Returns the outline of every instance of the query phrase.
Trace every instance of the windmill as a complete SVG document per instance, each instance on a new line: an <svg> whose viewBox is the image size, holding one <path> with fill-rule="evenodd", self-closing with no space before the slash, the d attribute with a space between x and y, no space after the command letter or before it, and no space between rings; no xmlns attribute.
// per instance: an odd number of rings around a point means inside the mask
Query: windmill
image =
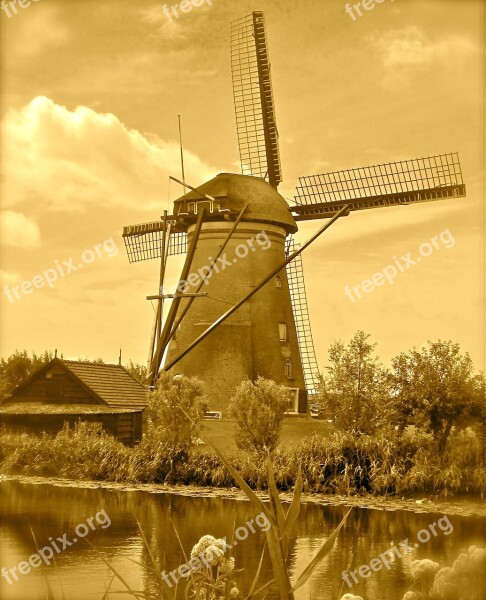
<svg viewBox="0 0 486 600"><path fill-rule="evenodd" d="M258 11L231 23L231 63L236 122L242 174L223 173L196 188L176 179L188 191L174 202L173 214L164 213L162 220L125 227L123 235L130 263L160 258L159 294L147 297L158 302L149 354L149 383L155 385L164 358L164 369L174 374L198 375L205 383L214 409L224 410L237 385L246 378L267 377L293 390L288 412L305 413L308 409L308 396L315 393L318 373L308 311L301 253L338 219L355 211L381 207L405 205L466 196L458 154L453 153L300 177L291 206L277 191L282 174L264 14ZM179 284L174 294L163 294L163 286L168 256L186 255ZM299 221L324 220L324 225L300 248L293 240ZM164 322L163 303L169 298L172 303Z"/></svg>

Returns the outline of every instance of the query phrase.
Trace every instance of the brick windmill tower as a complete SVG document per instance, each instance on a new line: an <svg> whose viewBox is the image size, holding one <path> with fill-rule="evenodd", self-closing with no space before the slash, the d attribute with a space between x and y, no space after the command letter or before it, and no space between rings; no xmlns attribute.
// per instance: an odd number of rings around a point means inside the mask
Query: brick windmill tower
<svg viewBox="0 0 486 600"><path fill-rule="evenodd" d="M315 392L318 374L306 298L301 253L340 217L364 209L402 205L465 196L465 190L458 155L454 153L304 177L300 177L292 207L277 191L282 179L266 32L263 12L254 12L231 25L231 56L236 119L242 174L223 173L196 188L175 179L189 191L175 202L172 215L166 214L158 221L125 227L123 235L130 262L160 258L160 294L147 297L158 301L149 357L149 383L154 385L163 362L165 371L199 376L205 382L212 410L225 410L234 391L242 380L264 376L293 390L288 413L305 413L308 409L308 395ZM162 293L168 256L186 255L178 287L172 295ZM327 220L302 247L295 246L293 239L299 220ZM168 299L172 300L167 316L163 319L163 302Z"/></svg>

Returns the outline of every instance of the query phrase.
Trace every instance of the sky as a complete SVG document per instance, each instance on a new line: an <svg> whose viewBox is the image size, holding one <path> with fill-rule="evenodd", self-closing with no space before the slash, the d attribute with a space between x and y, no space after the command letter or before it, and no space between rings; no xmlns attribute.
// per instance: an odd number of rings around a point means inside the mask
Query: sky
<svg viewBox="0 0 486 600"><path fill-rule="evenodd" d="M220 172L240 172L229 62L229 22L257 9L266 15L283 174L279 192L291 200L299 176L458 151L467 188L467 198L354 213L336 223L303 254L308 300L319 366L326 365L328 346L337 339L347 342L358 329L370 333L382 362L434 339L453 340L469 353L478 369L484 368L484 69L483 1L477 0L384 0L369 11L347 13L342 0L240 0L209 0L169 21L159 0L38 0L23 8L1 12L1 140L0 357L22 349L38 352L57 349L66 358L89 357L116 363L120 347L124 361L146 362L154 309L144 297L157 292L158 262L129 265L121 236L123 226L157 219L182 192L168 177L180 175L177 114L182 115L187 181L197 186ZM396 264L398 276L359 298L344 291ZM297 239L304 242L322 223L313 220L300 226ZM167 277L175 280L181 262L173 259Z"/></svg>

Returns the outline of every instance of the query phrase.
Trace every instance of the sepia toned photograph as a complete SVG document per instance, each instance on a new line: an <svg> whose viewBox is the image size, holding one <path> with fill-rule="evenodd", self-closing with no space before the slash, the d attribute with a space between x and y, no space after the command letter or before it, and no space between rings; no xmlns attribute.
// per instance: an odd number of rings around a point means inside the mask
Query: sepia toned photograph
<svg viewBox="0 0 486 600"><path fill-rule="evenodd" d="M0 0L0 600L486 600L486 465L485 0L171 0Z"/></svg>

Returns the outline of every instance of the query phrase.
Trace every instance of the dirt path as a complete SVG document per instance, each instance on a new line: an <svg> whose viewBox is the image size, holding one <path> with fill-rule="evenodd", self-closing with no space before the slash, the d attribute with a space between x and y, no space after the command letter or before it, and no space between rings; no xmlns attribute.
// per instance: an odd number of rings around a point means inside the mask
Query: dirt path
<svg viewBox="0 0 486 600"><path fill-rule="evenodd" d="M480 500L460 499L441 500L435 501L427 499L420 500L410 499L399 499L395 497L387 497L361 496L349 497L337 495L313 494L302 494L302 502L330 506L354 506L367 509L392 511L405 510L417 513L438 513L456 516L475 516L486 517L486 502ZM157 484L130 484L110 482L80 481L57 478L50 478L27 476L12 476L0 475L0 484L5 481L16 481L31 485L48 485L89 489L106 489L124 491L140 491L150 493L167 493L190 497L210 497L237 500L246 500L245 494L236 488L220 488L189 486L180 486ZM280 494L283 500L290 502L292 494L288 492ZM263 492L256 493L263 500L267 499L267 494Z"/></svg>

